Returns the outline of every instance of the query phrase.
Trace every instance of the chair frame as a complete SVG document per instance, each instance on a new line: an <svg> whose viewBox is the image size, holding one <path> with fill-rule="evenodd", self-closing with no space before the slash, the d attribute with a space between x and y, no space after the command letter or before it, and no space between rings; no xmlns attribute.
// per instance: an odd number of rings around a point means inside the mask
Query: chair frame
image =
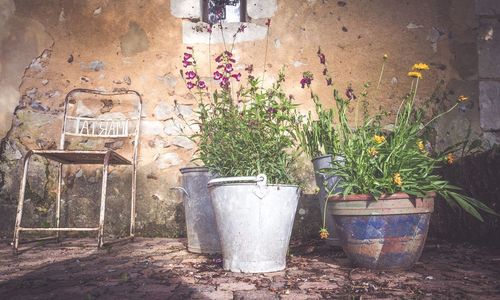
<svg viewBox="0 0 500 300"><path fill-rule="evenodd" d="M56 236L34 240L30 242L36 241L60 238L60 232L69 231L98 231L97 247L101 248L105 245L103 236L104 234L104 226L106 199L107 178L109 165L132 165L132 173L131 201L130 216L130 236L124 239L133 239L135 234L137 169L138 151L141 118L142 112L142 97L137 91L131 90L126 90L118 92L106 92L95 90L78 88L72 90L66 95L64 103L64 111L59 150L29 150L25 155L23 162L23 172L20 186L13 241L13 247L16 254L18 250L21 231L52 231L56 232ZM99 226L78 228L71 227L63 228L60 227L61 202L61 197L63 177L62 173L64 164L102 164L103 168L99 220ZM85 119L89 120L90 118L68 116L68 107L69 99L75 93L84 93L105 96L136 95L138 102L138 118L116 119L107 119L104 121L126 121L127 127L127 134L103 135L85 134L78 133L79 129L79 119ZM22 227L21 222L22 218L26 184L28 175L28 170L30 159L33 155L37 155L45 157L50 160L58 162L58 183L56 205L56 227L50 228L44 228ZM133 153L132 162L126 159L116 152L112 150L98 150L94 151L82 150L65 150L65 141L66 135L96 138L128 138L133 137ZM72 133L67 131L67 123L68 119L77 119L77 133ZM128 120L137 120L134 134L129 134L128 129ZM82 156L84 161L78 161L72 156ZM122 239L114 241L114 242L124 240ZM111 244L113 242L109 242L105 244Z"/></svg>

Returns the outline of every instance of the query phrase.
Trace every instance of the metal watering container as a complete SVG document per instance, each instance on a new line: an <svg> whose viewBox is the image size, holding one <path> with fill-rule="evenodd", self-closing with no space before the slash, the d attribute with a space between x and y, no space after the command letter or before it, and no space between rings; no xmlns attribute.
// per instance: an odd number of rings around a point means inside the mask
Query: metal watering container
<svg viewBox="0 0 500 300"><path fill-rule="evenodd" d="M334 187L338 182L340 178L336 176L328 176L320 171L322 169L331 167L332 155L327 155L323 156L317 157L312 160L315 176L315 182L319 189L319 192L317 197L320 208L321 214L322 219L324 215L325 205L325 198L328 194L326 187L330 189ZM341 246L339 238L335 228L333 217L331 214L327 213L326 218L326 225L328 230L330 234L329 238L327 239L327 243L332 246ZM337 187L333 192L341 192L341 190ZM337 158L335 159L341 160L341 158Z"/></svg>
<svg viewBox="0 0 500 300"><path fill-rule="evenodd" d="M261 174L256 177L234 177L213 179L209 181L208 186L215 214L216 221L220 236L223 256L223 269L235 272L246 272L253 273L270 272L282 270L286 267L286 256L288 248L300 192L299 186L289 185L268 185L266 176Z"/></svg>
<svg viewBox="0 0 500 300"><path fill-rule="evenodd" d="M215 221L215 217L207 187L208 181L213 177L205 167L189 167L180 169L182 176L182 188L176 188L183 191L183 201L185 209L185 213L188 242L188 251L196 253L205 253L209 254L221 252L219 237Z"/></svg>

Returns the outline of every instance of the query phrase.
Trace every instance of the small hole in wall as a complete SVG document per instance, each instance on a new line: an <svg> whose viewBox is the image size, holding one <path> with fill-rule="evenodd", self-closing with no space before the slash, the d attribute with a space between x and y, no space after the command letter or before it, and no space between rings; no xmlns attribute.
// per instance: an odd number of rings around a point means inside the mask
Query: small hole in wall
<svg viewBox="0 0 500 300"><path fill-rule="evenodd" d="M247 22L246 9L246 0L202 0L202 10L203 21L210 24L214 24L220 22L224 23L239 22Z"/></svg>

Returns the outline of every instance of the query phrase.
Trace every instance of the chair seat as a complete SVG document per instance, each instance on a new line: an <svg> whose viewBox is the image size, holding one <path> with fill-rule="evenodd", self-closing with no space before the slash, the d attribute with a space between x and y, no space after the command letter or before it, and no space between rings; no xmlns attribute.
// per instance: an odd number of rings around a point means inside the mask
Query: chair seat
<svg viewBox="0 0 500 300"><path fill-rule="evenodd" d="M132 165L131 161L125 158L116 152L111 150L100 150L96 151L92 150L33 150L33 153L46 158L52 160L59 162L63 164L103 164L105 156L108 151L111 152L110 156L109 165Z"/></svg>

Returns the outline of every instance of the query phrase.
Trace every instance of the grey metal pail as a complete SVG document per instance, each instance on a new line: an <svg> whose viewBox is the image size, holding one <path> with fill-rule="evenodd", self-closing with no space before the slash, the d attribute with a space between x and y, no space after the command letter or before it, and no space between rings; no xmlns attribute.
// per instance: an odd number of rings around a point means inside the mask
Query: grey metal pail
<svg viewBox="0 0 500 300"><path fill-rule="evenodd" d="M322 218L323 218L325 206L325 198L328 193L327 188L330 189L334 187L338 182L340 178L336 176L329 176L322 172L321 173L321 169L330 168L332 160L332 155L324 155L326 156L315 157L312 161L315 174L315 178L316 184L319 188L319 192L317 196ZM326 225L328 230L330 234L329 238L327 239L327 243L332 246L341 246L339 238L334 225L333 216L327 212L326 217ZM333 192L339 192L341 191L337 186Z"/></svg>
<svg viewBox="0 0 500 300"><path fill-rule="evenodd" d="M182 176L183 200L185 212L188 242L188 251L196 253L202 253L209 254L221 252L219 237L216 226L215 217L207 187L208 181L213 177L206 167L189 167L180 169Z"/></svg>
<svg viewBox="0 0 500 300"><path fill-rule="evenodd" d="M260 175L256 177L238 177L214 179L209 182L209 191L211 196L222 247L224 269L234 272L246 272L251 273L270 272L282 270L286 267L286 256L288 248L300 192L299 186L285 185L267 185L265 175ZM249 183L250 180L257 183Z"/></svg>

